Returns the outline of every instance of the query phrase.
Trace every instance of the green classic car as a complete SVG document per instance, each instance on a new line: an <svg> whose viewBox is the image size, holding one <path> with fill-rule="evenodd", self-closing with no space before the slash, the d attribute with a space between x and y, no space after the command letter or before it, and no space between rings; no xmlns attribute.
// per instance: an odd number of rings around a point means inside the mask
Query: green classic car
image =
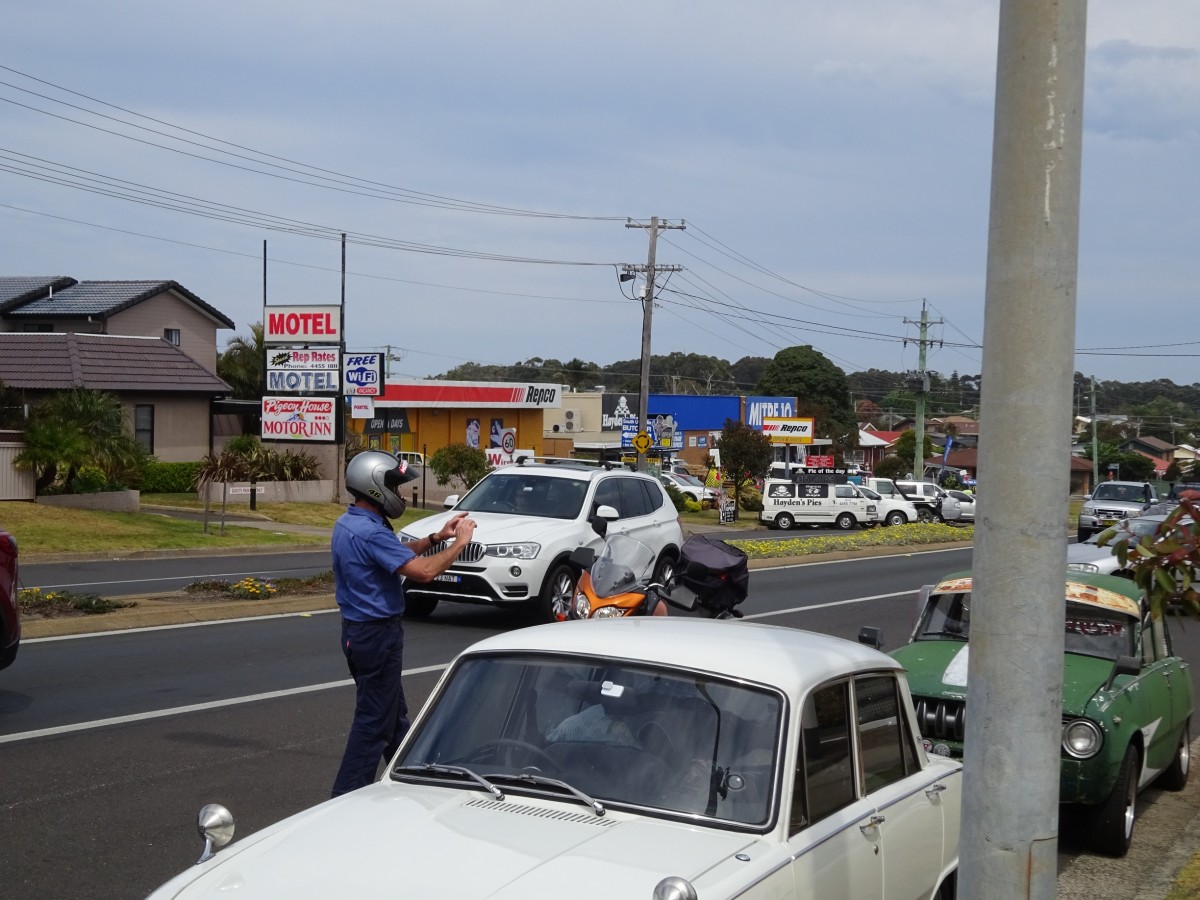
<svg viewBox="0 0 1200 900"><path fill-rule="evenodd" d="M1071 573L1066 580L1065 652L1060 802L1094 808L1091 833L1096 851L1122 857L1129 848L1135 820L1137 792L1152 781L1169 790L1181 790L1187 783L1193 691L1188 664L1173 653L1166 619L1154 619L1131 581L1113 576ZM928 753L962 757L965 726L972 578L967 572L947 576L929 590L909 643L890 654L906 667L919 727Z"/></svg>

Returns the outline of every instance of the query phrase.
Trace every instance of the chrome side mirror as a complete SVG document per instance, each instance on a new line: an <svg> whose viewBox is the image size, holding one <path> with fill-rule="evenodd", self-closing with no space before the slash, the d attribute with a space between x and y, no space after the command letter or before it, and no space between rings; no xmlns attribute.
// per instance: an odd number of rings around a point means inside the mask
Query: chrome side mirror
<svg viewBox="0 0 1200 900"><path fill-rule="evenodd" d="M218 804L207 804L198 812L197 829L204 840L204 849L196 864L201 864L212 858L217 850L228 844L233 838L235 827L233 816L226 808Z"/></svg>

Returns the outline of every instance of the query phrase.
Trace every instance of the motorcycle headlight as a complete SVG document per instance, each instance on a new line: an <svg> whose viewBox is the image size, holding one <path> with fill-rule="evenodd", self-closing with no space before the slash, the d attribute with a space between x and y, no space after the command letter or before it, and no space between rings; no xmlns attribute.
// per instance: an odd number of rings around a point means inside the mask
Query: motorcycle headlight
<svg viewBox="0 0 1200 900"><path fill-rule="evenodd" d="M581 590L577 590L572 601L575 616L580 619L585 619L589 617L591 610L590 602L585 593Z"/></svg>
<svg viewBox="0 0 1200 900"><path fill-rule="evenodd" d="M609 619L618 618L623 615L622 609L616 606L605 606L596 610L592 617L594 619Z"/></svg>
<svg viewBox="0 0 1200 900"><path fill-rule="evenodd" d="M1103 737L1097 725L1088 719L1074 719L1064 724L1062 746L1065 754L1077 759L1087 759L1099 752L1103 742Z"/></svg>
<svg viewBox="0 0 1200 900"><path fill-rule="evenodd" d="M526 560L535 558L540 550L540 544L525 541L524 543L504 543L487 545L484 555L505 559L521 559Z"/></svg>

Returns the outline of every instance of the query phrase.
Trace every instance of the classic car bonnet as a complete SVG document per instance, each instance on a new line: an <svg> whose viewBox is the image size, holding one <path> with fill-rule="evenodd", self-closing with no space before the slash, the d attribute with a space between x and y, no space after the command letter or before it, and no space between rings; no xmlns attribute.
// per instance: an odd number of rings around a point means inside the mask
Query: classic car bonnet
<svg viewBox="0 0 1200 900"><path fill-rule="evenodd" d="M695 880L735 854L755 847L754 858L768 855L755 836L653 820L625 818L613 810L601 818L582 805L576 811L558 802L552 805L510 793L503 803L478 792L382 782L306 811L220 850L212 860L181 874L162 888L162 896L190 900L226 898L232 892L245 900L267 898L396 897L511 900L568 895L574 898L650 898L655 885L668 874Z"/></svg>

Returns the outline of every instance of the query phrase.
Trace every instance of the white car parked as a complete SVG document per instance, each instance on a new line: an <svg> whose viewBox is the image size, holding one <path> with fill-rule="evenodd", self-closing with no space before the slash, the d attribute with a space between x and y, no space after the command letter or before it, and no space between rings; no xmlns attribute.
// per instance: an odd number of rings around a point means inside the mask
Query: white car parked
<svg viewBox="0 0 1200 900"><path fill-rule="evenodd" d="M664 485L669 484L705 509L715 505L717 501L717 494L713 489L709 488L699 479L689 474L663 471L659 476Z"/></svg>
<svg viewBox="0 0 1200 900"><path fill-rule="evenodd" d="M855 490L876 505L879 521L884 525L901 525L919 521L919 514L916 506L908 500L886 498L872 489L863 485L855 485Z"/></svg>
<svg viewBox="0 0 1200 900"><path fill-rule="evenodd" d="M924 752L903 667L879 651L838 638L770 625L649 617L527 627L487 639L461 654L444 676L379 782L316 806L219 850L233 836L233 818L223 807L204 807L200 825L207 844L201 861L154 892L149 900L249 900L400 896L432 900L633 900L749 900L851 897L952 898L958 865L962 762Z"/></svg>
<svg viewBox="0 0 1200 900"><path fill-rule="evenodd" d="M565 620L575 588L575 574L566 561L577 547L588 546L598 550L603 543L587 519L601 504L616 509L619 518L608 523L608 534L627 534L651 548L656 554L655 582L665 583L673 571L684 538L677 512L661 483L651 475L635 473L622 466L597 466L575 461L527 462L523 461L493 470L461 497L452 494L444 503L452 510L411 522L400 535L402 541L416 540L439 530L454 513L468 512L477 524L472 544L447 571L429 583L405 583L406 615L427 617L441 600L521 608L536 606L543 621ZM442 549L438 544L427 553Z"/></svg>

